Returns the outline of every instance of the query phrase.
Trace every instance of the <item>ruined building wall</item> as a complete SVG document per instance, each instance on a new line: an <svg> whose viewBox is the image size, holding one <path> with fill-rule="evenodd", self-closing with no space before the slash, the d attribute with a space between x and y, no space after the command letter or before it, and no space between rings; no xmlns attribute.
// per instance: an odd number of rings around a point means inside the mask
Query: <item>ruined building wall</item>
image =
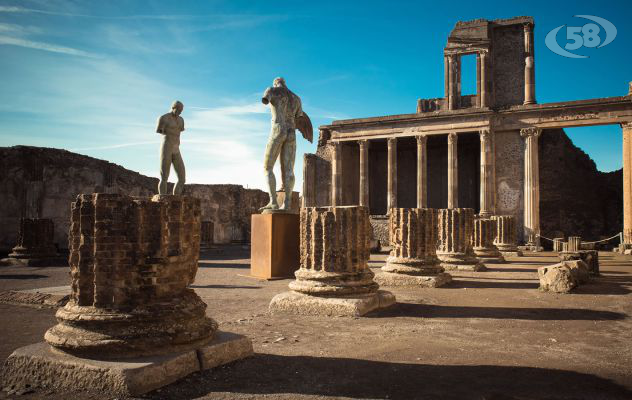
<svg viewBox="0 0 632 400"><path fill-rule="evenodd" d="M622 201L623 197L622 170L606 173L598 171L594 162L588 155L574 145L562 129L543 130L540 140L540 204L541 234L549 238L575 236L580 236L584 240L595 240L613 235L621 231L623 224Z"/></svg>
<svg viewBox="0 0 632 400"><path fill-rule="evenodd" d="M492 81L494 97L494 106L500 108L523 103L524 97L524 68L526 56L524 42L524 29L521 24L494 27L492 34L493 45L491 50L493 59L492 69L493 75Z"/></svg>
<svg viewBox="0 0 632 400"><path fill-rule="evenodd" d="M23 146L0 147L0 167L5 172L0 179L0 251L5 252L11 249L16 243L20 217L49 218L54 221L54 240L59 248L67 248L71 204L78 194L105 193L117 193L135 196L149 196L156 193L158 179L145 176L112 163L58 149ZM202 221L212 221L214 228L214 242L226 243L249 238L250 214L267 203L268 195L259 190L249 190L237 185L186 185L185 193L202 199Z"/></svg>
<svg viewBox="0 0 632 400"><path fill-rule="evenodd" d="M515 217L517 232L517 238L520 243L523 239L524 223L524 149L525 145L524 140L520 135L520 131L506 131L502 132L496 132L494 136L495 146L496 190L496 215L511 215Z"/></svg>

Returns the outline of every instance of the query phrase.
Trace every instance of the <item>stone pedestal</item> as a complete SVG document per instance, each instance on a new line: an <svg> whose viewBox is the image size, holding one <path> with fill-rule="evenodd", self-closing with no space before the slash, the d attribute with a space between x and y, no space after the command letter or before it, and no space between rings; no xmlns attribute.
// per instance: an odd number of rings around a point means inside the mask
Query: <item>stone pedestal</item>
<svg viewBox="0 0 632 400"><path fill-rule="evenodd" d="M194 281L198 266L200 239L200 203L198 199L182 196L158 195L151 198L137 198L116 194L79 195L72 207L69 236L70 254L71 295L68 303L56 312L58 323L45 333L45 344L19 349L10 356L3 371L4 380L13 384L50 384L47 380L52 376L67 377L52 383L54 387L84 388L122 394L140 394L172 382L179 378L202 368L201 360L208 356L208 346L227 349L223 360L230 361L251 354L252 348L248 339L238 335L219 339L216 322L206 316L206 305L189 286Z"/></svg>
<svg viewBox="0 0 632 400"><path fill-rule="evenodd" d="M456 208L454 209L442 209L438 210L438 246L437 255L441 262L441 266L448 270L484 271L487 268L475 257L472 246L472 242L474 218L474 213L473 209L465 208Z"/></svg>
<svg viewBox="0 0 632 400"><path fill-rule="evenodd" d="M504 257L511 257L522 256L522 252L518 249L516 235L517 233L515 220L514 216L508 215L501 215L497 216L492 216L492 219L496 221L496 236L494 240L494 243L500 252Z"/></svg>
<svg viewBox="0 0 632 400"><path fill-rule="evenodd" d="M441 286L451 281L451 276L444 272L444 268L439 265L439 261L436 255L436 238L437 210L425 208L399 208L391 210L389 225L391 252L381 273L374 278L380 285L393 286L413 285L427 287L436 287Z"/></svg>
<svg viewBox="0 0 632 400"><path fill-rule="evenodd" d="M493 243L496 236L497 226L496 221L489 218L484 218L475 218L474 221L473 249L474 253L479 260L484 263L501 263L505 261L498 249Z"/></svg>
<svg viewBox="0 0 632 400"><path fill-rule="evenodd" d="M275 213L273 214L253 214L251 218L251 267L250 274L254 277L265 279L275 279L292 277L294 273L299 267L300 263L299 254L299 214Z"/></svg>
<svg viewBox="0 0 632 400"><path fill-rule="evenodd" d="M300 269L295 272L296 280L289 284L290 291L275 296L270 303L270 311L276 313L282 312L307 315L337 315L360 316L378 308L389 306L396 301L391 293L378 290L379 286L373 279L374 274L368 267L370 239L368 207L350 207L302 208L300 216Z"/></svg>
<svg viewBox="0 0 632 400"><path fill-rule="evenodd" d="M18 242L8 257L18 260L25 265L34 266L42 266L52 264L56 262L65 264L65 260L60 257L54 244L54 224L51 219L37 218L21 218L18 234Z"/></svg>

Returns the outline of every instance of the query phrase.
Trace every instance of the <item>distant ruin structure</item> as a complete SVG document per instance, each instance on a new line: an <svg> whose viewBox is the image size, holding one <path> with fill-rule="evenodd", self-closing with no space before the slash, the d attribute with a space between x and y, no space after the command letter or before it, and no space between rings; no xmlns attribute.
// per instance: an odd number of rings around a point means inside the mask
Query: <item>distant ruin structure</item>
<svg viewBox="0 0 632 400"><path fill-rule="evenodd" d="M624 192L622 208L615 201L604 204L603 209L624 209L624 235L626 243L632 243L632 125L632 100L626 83L625 96L541 104L537 104L535 74L534 21L532 17L516 17L507 19L458 22L449 35L443 54L445 87L443 97L418 100L416 113L332 121L329 125L321 126L317 152L304 157L304 206L361 205L369 207L376 239L384 242L387 238L380 237L388 220L384 217L391 208L470 208L482 216L506 215L515 217L516 240L535 250L540 248L541 221L540 202L547 201L547 229L562 230L560 224L572 225L566 232L589 231L591 235L613 234L619 230L618 215L602 215L579 200L568 201L568 216L576 215L591 221L585 226L563 220L552 212L561 213L566 205L548 192L557 190L565 194L578 190L579 182L566 180L558 160L542 159L540 152L549 157L565 152L574 154L563 159L575 167L583 163L590 169L582 178L610 193L607 173L601 176L586 155L572 146L568 147L562 128L597 125L616 124L623 128L624 165L623 172ZM467 56L476 57L476 94L461 93L462 59ZM544 140L550 134L558 141ZM541 199L543 185L548 190Z"/></svg>

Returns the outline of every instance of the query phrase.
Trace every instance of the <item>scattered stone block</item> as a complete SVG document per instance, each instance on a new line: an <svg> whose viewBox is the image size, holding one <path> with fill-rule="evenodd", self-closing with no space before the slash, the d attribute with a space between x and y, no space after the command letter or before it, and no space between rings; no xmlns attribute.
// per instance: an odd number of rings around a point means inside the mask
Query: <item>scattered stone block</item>
<svg viewBox="0 0 632 400"><path fill-rule="evenodd" d="M561 261L566 261L581 260L585 262L588 268L590 275L594 276L598 276L600 274L599 269L599 259L597 250L581 250L570 252L571 251L560 252L558 255Z"/></svg>
<svg viewBox="0 0 632 400"><path fill-rule="evenodd" d="M301 260L300 269L295 272L296 280L289 284L290 292L281 293L273 298L270 304L270 311L274 313L290 313L303 315L350 316L361 316L373 310L389 306L395 303L395 298L391 293L379 290L379 286L374 280L374 274L368 267L370 252L370 226L368 208L364 207L351 206L347 207L302 208L300 215L300 244Z"/></svg>
<svg viewBox="0 0 632 400"><path fill-rule="evenodd" d="M376 275L375 279L378 284L388 286L407 286L438 287L444 285L452 280L451 275L445 272L436 255L437 223L437 210L424 208L391 208L389 225L391 252L381 273Z"/></svg>
<svg viewBox="0 0 632 400"><path fill-rule="evenodd" d="M545 266L538 268L538 274L540 282L539 290L558 293L568 293L578 285L577 279L576 278L569 267L560 263L549 266Z"/></svg>

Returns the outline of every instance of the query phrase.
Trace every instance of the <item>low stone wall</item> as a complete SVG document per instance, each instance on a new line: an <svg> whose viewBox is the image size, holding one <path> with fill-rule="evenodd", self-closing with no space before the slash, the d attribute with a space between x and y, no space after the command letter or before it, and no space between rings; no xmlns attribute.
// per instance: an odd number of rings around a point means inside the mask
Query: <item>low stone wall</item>
<svg viewBox="0 0 632 400"><path fill-rule="evenodd" d="M157 192L158 179L145 176L112 163L58 149L23 146L0 147L0 167L5 172L0 179L0 229L0 252L7 253L17 244L20 218L47 218L54 222L54 244L61 249L67 249L71 204L79 194L104 193L116 193L134 196L151 196ZM248 241L250 234L250 215L268 202L268 195L261 190L245 189L239 185L200 185L193 184L185 186L184 194L196 197L201 200L202 221L213 223L213 239L215 243L226 243Z"/></svg>

